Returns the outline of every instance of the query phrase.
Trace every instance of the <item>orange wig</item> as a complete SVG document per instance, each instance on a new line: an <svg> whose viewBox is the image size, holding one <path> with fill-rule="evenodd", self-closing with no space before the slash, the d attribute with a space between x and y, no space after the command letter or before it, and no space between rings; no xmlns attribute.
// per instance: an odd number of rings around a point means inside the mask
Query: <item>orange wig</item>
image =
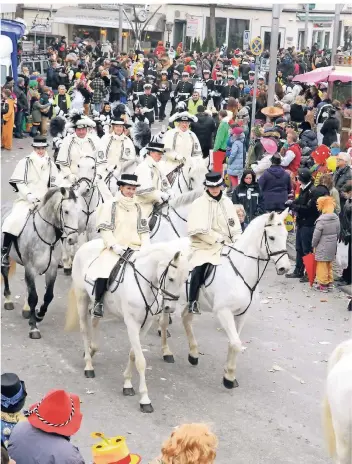
<svg viewBox="0 0 352 464"><path fill-rule="evenodd" d="M323 196L318 198L317 203L317 209L323 213L325 214L329 213L333 213L336 205L334 198L330 196Z"/></svg>
<svg viewBox="0 0 352 464"><path fill-rule="evenodd" d="M161 459L163 464L211 464L215 461L218 442L217 438L210 430L207 425L194 423L195 424L184 424L177 428L165 442L162 447L162 455Z"/></svg>

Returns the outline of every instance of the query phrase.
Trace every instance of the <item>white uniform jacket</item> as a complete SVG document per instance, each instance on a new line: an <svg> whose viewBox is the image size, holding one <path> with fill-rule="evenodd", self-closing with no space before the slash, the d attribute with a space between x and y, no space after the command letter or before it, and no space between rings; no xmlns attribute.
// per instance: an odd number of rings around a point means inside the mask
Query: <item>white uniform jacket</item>
<svg viewBox="0 0 352 464"><path fill-rule="evenodd" d="M232 244L242 233L241 227L235 207L229 198L223 194L219 201L213 198L205 191L203 195L197 199L192 203L188 218L188 234L191 239L192 252L191 263L191 268L207 263L215 265L220 264L222 244Z"/></svg>
<svg viewBox="0 0 352 464"><path fill-rule="evenodd" d="M87 274L89 279L96 280L96 278L108 278L119 257L111 248L115 245L119 245L125 249L129 248L137 250L144 246L149 244L149 229L147 219L142 216L142 210L140 206L134 198L125 197L119 192L115 197L101 205L97 212L97 228L104 242L104 248L99 257L90 266Z"/></svg>
<svg viewBox="0 0 352 464"><path fill-rule="evenodd" d="M34 151L32 153L19 161L11 177L9 182L18 194L18 198L16 199L12 210L9 216L4 220L2 231L10 233L16 236L20 235L26 222L30 210L34 204L28 201L27 195L31 194L39 200L42 200L49 188L61 185L61 177L53 161L46 155L41 158Z"/></svg>
<svg viewBox="0 0 352 464"><path fill-rule="evenodd" d="M58 154L56 162L60 167L64 177L68 177L71 175L77 176L79 160L82 157L88 156L93 157L96 161L98 173L102 172L103 173L106 166L106 160L100 139L89 134L88 134L83 138L79 138L75 133L67 136L63 141Z"/></svg>
<svg viewBox="0 0 352 464"><path fill-rule="evenodd" d="M131 139L124 134L120 135L112 134L107 134L102 137L101 142L105 157L109 166L115 166L118 168L123 169L124 163L132 161L136 161L136 153L135 148Z"/></svg>
<svg viewBox="0 0 352 464"><path fill-rule="evenodd" d="M166 174L167 174L177 167L183 161L176 155L182 156L187 161L194 156L202 156L201 146L197 137L192 131L188 130L185 133L178 128L174 128L166 132L164 137L165 153L165 162L168 166Z"/></svg>

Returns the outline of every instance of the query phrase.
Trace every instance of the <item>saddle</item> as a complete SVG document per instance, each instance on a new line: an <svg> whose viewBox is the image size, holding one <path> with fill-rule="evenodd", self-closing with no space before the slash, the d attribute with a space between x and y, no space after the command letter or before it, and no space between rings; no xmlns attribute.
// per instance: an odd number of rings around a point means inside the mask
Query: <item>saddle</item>
<svg viewBox="0 0 352 464"><path fill-rule="evenodd" d="M128 248L122 255L117 262L113 268L108 279L107 288L110 289L111 293L114 293L117 289L120 283L123 282L127 263L129 262L135 250Z"/></svg>

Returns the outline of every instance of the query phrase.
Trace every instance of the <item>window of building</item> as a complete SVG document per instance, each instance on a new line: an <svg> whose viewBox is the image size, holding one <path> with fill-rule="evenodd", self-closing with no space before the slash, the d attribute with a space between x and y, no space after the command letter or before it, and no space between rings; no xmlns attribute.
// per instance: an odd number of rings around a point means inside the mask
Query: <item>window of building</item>
<svg viewBox="0 0 352 464"><path fill-rule="evenodd" d="M226 34L227 18L220 18L216 17L215 19L216 33L216 38L214 46L217 47L221 47L226 41ZM210 37L210 19L208 16L206 19L206 37Z"/></svg>
<svg viewBox="0 0 352 464"><path fill-rule="evenodd" d="M230 19L229 30L229 35L228 46L230 50L238 48L243 49L243 38L245 30L249 30L250 24L250 20L236 19Z"/></svg>
<svg viewBox="0 0 352 464"><path fill-rule="evenodd" d="M264 48L265 50L269 50L270 48L271 36L271 32L267 31L265 31L264 34ZM281 32L279 32L278 37L278 48L280 48L281 40Z"/></svg>

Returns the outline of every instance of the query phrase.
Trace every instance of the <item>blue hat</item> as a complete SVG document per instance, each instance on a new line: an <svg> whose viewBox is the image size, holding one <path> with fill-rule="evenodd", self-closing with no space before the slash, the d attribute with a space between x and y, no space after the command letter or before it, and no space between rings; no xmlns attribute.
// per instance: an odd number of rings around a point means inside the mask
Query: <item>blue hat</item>
<svg viewBox="0 0 352 464"><path fill-rule="evenodd" d="M250 94L250 89L247 85L245 88L244 86L244 93L246 94Z"/></svg>

